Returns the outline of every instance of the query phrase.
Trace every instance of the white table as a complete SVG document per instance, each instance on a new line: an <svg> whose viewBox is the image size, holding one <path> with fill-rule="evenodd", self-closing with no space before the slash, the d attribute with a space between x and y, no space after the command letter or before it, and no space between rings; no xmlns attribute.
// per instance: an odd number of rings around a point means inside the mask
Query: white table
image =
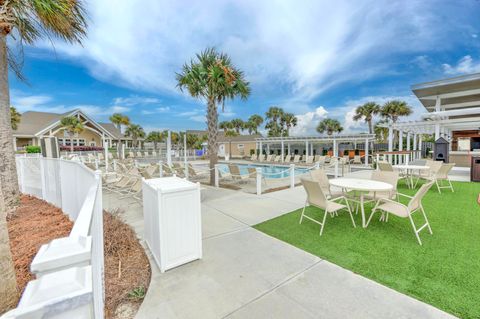
<svg viewBox="0 0 480 319"><path fill-rule="evenodd" d="M413 181L413 171L418 171L427 170L431 168L429 166L415 165L411 165L405 164L407 165L395 165L392 167L399 170L403 170L406 172L407 184L410 188L414 188Z"/></svg>
<svg viewBox="0 0 480 319"><path fill-rule="evenodd" d="M362 227L365 228L366 226L366 222L364 206L364 196L363 192L373 191L374 193L379 192L385 192L393 190L393 185L383 182L365 179L353 178L338 178L329 180L330 185L341 188L347 190L351 190L360 191L360 203L362 219Z"/></svg>

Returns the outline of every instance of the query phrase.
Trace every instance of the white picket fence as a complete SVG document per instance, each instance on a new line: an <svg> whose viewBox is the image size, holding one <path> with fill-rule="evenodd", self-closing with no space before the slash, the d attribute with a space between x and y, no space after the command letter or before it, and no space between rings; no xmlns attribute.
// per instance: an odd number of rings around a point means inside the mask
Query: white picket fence
<svg viewBox="0 0 480 319"><path fill-rule="evenodd" d="M79 162L60 159L23 157L17 157L16 161L20 190L25 194L29 194L44 200L62 209L74 223L69 237L56 239L41 247L31 265L31 269L36 275L37 279L28 283L17 308L4 315L5 318L104 318L104 273L102 186L100 170L95 172Z"/></svg>

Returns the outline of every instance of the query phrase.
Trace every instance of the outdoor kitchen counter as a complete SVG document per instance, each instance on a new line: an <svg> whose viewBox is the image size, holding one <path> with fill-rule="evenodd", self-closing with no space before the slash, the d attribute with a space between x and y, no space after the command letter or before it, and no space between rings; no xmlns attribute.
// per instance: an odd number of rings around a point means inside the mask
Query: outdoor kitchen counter
<svg viewBox="0 0 480 319"><path fill-rule="evenodd" d="M455 163L457 167L470 167L471 163L471 157L474 156L480 156L480 152L476 151L475 152L471 151L450 151L449 156L449 162L451 163Z"/></svg>

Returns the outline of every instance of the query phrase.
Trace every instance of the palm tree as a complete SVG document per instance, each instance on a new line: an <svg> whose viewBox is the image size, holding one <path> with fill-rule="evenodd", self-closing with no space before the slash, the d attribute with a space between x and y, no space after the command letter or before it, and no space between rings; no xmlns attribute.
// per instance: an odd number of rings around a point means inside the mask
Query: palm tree
<svg viewBox="0 0 480 319"><path fill-rule="evenodd" d="M223 121L219 123L219 128L223 130L225 134L230 128L231 130L233 127L231 122L229 121Z"/></svg>
<svg viewBox="0 0 480 319"><path fill-rule="evenodd" d="M256 134L258 134L258 127L262 124L264 120L263 117L257 114L254 114L250 116L247 122L247 127L249 130L249 134L252 134L253 132Z"/></svg>
<svg viewBox="0 0 480 319"><path fill-rule="evenodd" d="M268 129L268 136L273 137L277 137L282 135L282 127L280 121L281 117L284 113L283 109L279 107L273 106L268 109L268 110L265 115L266 119L270 120L266 123L265 128Z"/></svg>
<svg viewBox="0 0 480 319"><path fill-rule="evenodd" d="M386 137L388 134L388 128L386 128L379 125L388 123L387 122L387 120L379 120L374 127L374 132L376 136L376 140L380 142L385 142L386 138Z"/></svg>
<svg viewBox="0 0 480 319"><path fill-rule="evenodd" d="M322 133L326 132L330 136L334 133L343 131L343 128L338 120L326 118L320 122L319 123L316 129L318 133Z"/></svg>
<svg viewBox="0 0 480 319"><path fill-rule="evenodd" d="M11 106L10 109L11 126L12 130L17 130L18 128L18 124L20 123L21 119L21 114L19 113L18 112L15 107Z"/></svg>
<svg viewBox="0 0 480 319"><path fill-rule="evenodd" d="M206 100L207 106L208 146L208 150L210 161L210 181L213 186L215 179L215 173L213 169L218 160L218 146L217 142L218 132L218 105L222 105L222 112L224 109L224 104L226 100L234 98L239 95L241 99L246 99L250 93L249 83L244 78L243 72L234 67L229 57L225 54L217 52L214 48L210 48L196 55L196 59L187 64L185 64L181 72L176 75L178 86L182 92L185 88L192 97Z"/></svg>
<svg viewBox="0 0 480 319"><path fill-rule="evenodd" d="M9 69L21 79L23 79L21 72L21 63L17 63L7 47L7 39L10 34L14 40L9 43L34 45L42 38L50 39L52 35L71 43L80 43L87 31L84 8L79 0L16 0L14 1L0 1L0 143L3 147L0 153L0 161L2 167L0 171L0 179L3 189L4 202L7 209L12 209L18 201L19 191L16 170L10 115L10 102L8 77ZM0 223L4 220L0 215Z"/></svg>
<svg viewBox="0 0 480 319"><path fill-rule="evenodd" d="M281 116L281 124L283 132L283 136L289 136L290 128L295 127L297 124L297 117L292 113L290 113L286 112L288 113L283 113Z"/></svg>
<svg viewBox="0 0 480 319"><path fill-rule="evenodd" d="M145 133L143 129L140 125L135 124L131 124L126 128L125 132L125 136L131 137L134 147L137 148L138 144L138 138L143 138L145 135Z"/></svg>
<svg viewBox="0 0 480 319"><path fill-rule="evenodd" d="M229 145L229 154L231 157L232 151L232 138L230 137L234 137L240 135L234 130L228 130L225 132L225 136L228 137Z"/></svg>
<svg viewBox="0 0 480 319"><path fill-rule="evenodd" d="M241 130L243 130L245 127L245 123L242 119L236 118L231 120L231 124L232 126L235 130L237 134L240 134Z"/></svg>
<svg viewBox="0 0 480 319"><path fill-rule="evenodd" d="M356 121L361 120L359 119L364 119L367 124L368 124L369 132L371 135L373 132L373 125L372 121L374 116L380 113L381 109L380 105L374 102L368 102L358 107L357 107L355 111L355 116L352 118Z"/></svg>
<svg viewBox="0 0 480 319"><path fill-rule="evenodd" d="M161 132L157 131L153 131L149 132L146 138L147 141L152 142L153 142L155 151L157 149L157 145L158 143L163 141L163 135Z"/></svg>
<svg viewBox="0 0 480 319"><path fill-rule="evenodd" d="M122 129L122 125L126 126L130 125L130 119L128 116L120 114L121 113L115 113L109 118L112 123L116 125L119 131L123 130Z"/></svg>
<svg viewBox="0 0 480 319"><path fill-rule="evenodd" d="M385 103L382 107L380 112L381 112L382 117L394 123L396 123L399 117L402 116L407 116L411 114L412 113L412 109L411 108L406 102L398 100L393 100Z"/></svg>
<svg viewBox="0 0 480 319"><path fill-rule="evenodd" d="M64 130L68 132L70 139L71 152L75 151L74 150L74 144L73 137L77 134L81 133L84 129L84 127L82 123L77 116L66 116L61 119L60 123Z"/></svg>

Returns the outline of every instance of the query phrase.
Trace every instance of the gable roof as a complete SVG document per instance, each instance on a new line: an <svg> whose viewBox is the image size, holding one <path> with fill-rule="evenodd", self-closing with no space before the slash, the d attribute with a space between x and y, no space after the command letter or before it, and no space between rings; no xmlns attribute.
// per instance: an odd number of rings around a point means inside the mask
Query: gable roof
<svg viewBox="0 0 480 319"><path fill-rule="evenodd" d="M101 126L117 139L123 139L124 137L124 136L118 128L112 123L97 123Z"/></svg>
<svg viewBox="0 0 480 319"><path fill-rule="evenodd" d="M40 112L32 111L28 111L21 114L21 119L18 125L17 130L13 131L13 135L29 136L33 136L45 128L53 124L58 121L63 117L73 112L71 111L62 114L58 113Z"/></svg>

